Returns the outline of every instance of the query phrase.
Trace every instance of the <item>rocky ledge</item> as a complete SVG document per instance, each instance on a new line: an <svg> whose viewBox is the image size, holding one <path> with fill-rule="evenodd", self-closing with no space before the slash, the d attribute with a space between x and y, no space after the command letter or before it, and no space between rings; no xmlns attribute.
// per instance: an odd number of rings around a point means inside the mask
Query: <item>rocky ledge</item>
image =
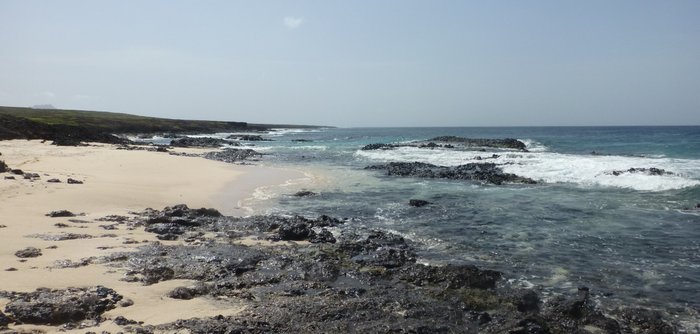
<svg viewBox="0 0 700 334"><path fill-rule="evenodd" d="M126 333L182 332L196 333L334 333L345 332L380 333L675 333L678 329L658 311L635 308L620 308L603 311L591 297L596 293L582 287L568 295L543 298L538 289L521 289L510 286L504 278L507 274L462 263L439 265L422 264L417 261L419 250L412 242L392 233L353 226L346 221L326 216L315 218L278 216L226 217L213 209L191 209L183 204L159 210L148 209L130 222L144 226L153 233L161 232L153 226L177 227L179 242L151 243L131 252L112 254L100 260L103 264L126 270L124 281L147 285L175 279L191 279L198 283L175 288L162 297L178 299L205 298L245 309L232 317L221 316L185 319L157 326L145 325L123 317L111 319ZM0 327L13 323L64 324L63 328L94 325L105 320L101 313L117 306L128 307L119 294L108 288L97 287L88 289L42 290L31 293L0 292L0 296L10 300L0 318ZM124 219L115 219L115 224L128 224ZM268 243L250 246L250 240Z"/></svg>
<svg viewBox="0 0 700 334"><path fill-rule="evenodd" d="M170 145L174 147L202 147L217 148L225 145L238 146L238 143L224 139L207 137L185 137L183 138L175 139L171 141Z"/></svg>
<svg viewBox="0 0 700 334"><path fill-rule="evenodd" d="M158 326L143 326L127 319L120 319L125 332L258 333L318 333L341 332L397 333L673 333L677 330L659 312L633 308L616 309L604 314L591 299L591 292L583 287L569 296L560 296L543 300L538 291L508 287L503 278L504 274L462 263L438 266L417 263L417 248L409 241L395 234L374 230L352 230L346 221L324 216L312 219L302 217L258 216L243 218L226 217L211 209L191 209L183 204L161 210L146 210L139 219L143 225L172 224L181 227L181 243L147 245L134 252L111 255L106 261L127 270L126 280L147 285L174 279L193 279L197 284L175 288L167 297L178 299L207 298L230 302L246 308L236 316L186 319ZM271 246L244 246L240 240L251 239L272 240ZM326 241L313 241L320 235L326 235ZM292 242L279 242L274 240L296 240Z"/></svg>
<svg viewBox="0 0 700 334"><path fill-rule="evenodd" d="M510 138L501 139L468 138L453 136L442 136L423 141L418 141L407 143L396 144L376 143L367 145L361 148L361 150L386 150L401 147L413 147L434 149L439 148L453 149L458 147L464 149L481 149L490 148L526 151L526 145L519 140Z"/></svg>
<svg viewBox="0 0 700 334"><path fill-rule="evenodd" d="M652 176L673 175L673 173L662 169L652 167L650 168L632 168L625 170L615 170L611 172L606 173L610 175L619 176L625 174L642 174Z"/></svg>
<svg viewBox="0 0 700 334"><path fill-rule="evenodd" d="M221 161L229 163L236 163L240 162L244 160L249 160L262 157L262 154L254 150L250 149L242 149L226 148L221 151L209 152L203 155L204 158L212 160Z"/></svg>
<svg viewBox="0 0 700 334"><path fill-rule="evenodd" d="M450 179L459 180L471 180L484 182L497 185L505 183L512 183L535 184L534 180L505 172L495 164L491 163L472 163L451 167L434 165L425 163L415 162L410 163L404 162L394 162L388 164L368 166L364 169L373 170L384 170L390 176Z"/></svg>
<svg viewBox="0 0 700 334"><path fill-rule="evenodd" d="M79 327L78 322L90 320L87 324L92 325L100 324L102 313L117 307L117 303L124 298L113 290L102 286L88 288L72 288L57 290L42 288L30 293L1 293L2 296L10 300L3 311L7 314L0 313L0 317L5 319L5 325L13 322L19 324L56 325L69 324L63 327L67 329ZM2 328L2 321L0 321L0 328Z"/></svg>

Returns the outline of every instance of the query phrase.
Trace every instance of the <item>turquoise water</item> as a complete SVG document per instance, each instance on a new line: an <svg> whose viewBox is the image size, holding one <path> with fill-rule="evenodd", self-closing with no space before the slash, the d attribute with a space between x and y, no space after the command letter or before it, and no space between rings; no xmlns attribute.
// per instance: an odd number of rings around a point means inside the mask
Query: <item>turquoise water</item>
<svg viewBox="0 0 700 334"><path fill-rule="evenodd" d="M260 200L259 204L269 213L323 214L351 218L346 228L377 228L396 232L416 242L422 248L421 261L437 263L451 261L464 262L503 271L511 284L536 287L545 295L565 292L587 285L606 309L625 303L660 309L691 322L698 322L700 307L700 210L689 209L700 203L700 127L543 127L539 128L383 128L272 132L266 136L275 141L250 143L267 155L264 163L286 165L322 173L326 181L303 186L320 194L314 197L296 198L279 190L277 194ZM379 172L364 170L365 166L393 161L418 161L450 166L479 161L476 156L489 157L496 153L500 157L492 160L506 171L537 180L537 185L488 185L472 182L388 177ZM529 152L495 150L477 151L407 148L361 152L361 146L372 143L397 143L443 136L452 135L474 138L516 138L527 144ZM672 173L661 175L626 173L616 176L611 171L653 167ZM422 208L409 207L408 201L413 198L428 200L434 205Z"/></svg>

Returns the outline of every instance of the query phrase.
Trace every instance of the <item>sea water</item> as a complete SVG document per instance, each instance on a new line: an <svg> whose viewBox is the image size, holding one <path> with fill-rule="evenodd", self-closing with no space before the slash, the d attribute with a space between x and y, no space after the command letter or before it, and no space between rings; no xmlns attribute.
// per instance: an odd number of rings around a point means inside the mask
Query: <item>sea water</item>
<svg viewBox="0 0 700 334"><path fill-rule="evenodd" d="M262 163L287 166L308 171L322 181L295 185L317 192L317 196L299 198L290 195L295 190L287 187L265 189L257 200L258 213L318 215L323 214L350 219L344 228L379 229L397 233L416 243L421 250L419 261L433 263L461 262L502 271L510 284L537 288L544 296L569 292L586 285L605 308L628 305L656 308L690 322L697 321L700 308L700 209L694 209L700 201L700 127L509 127L505 128L375 128L272 131L264 136L274 141L249 143L252 148L266 154ZM506 172L534 179L538 184L516 184L494 185L468 181L392 177L379 171L365 170L366 166L391 162L411 162L415 161L450 167L475 162L494 162ZM388 150L361 151L364 145L375 143L403 143L447 135L475 138L515 138L527 144L527 152L495 149L475 150L405 147ZM666 171L662 175L622 172L632 168L657 168ZM421 199L433 202L431 206L416 208L408 205L409 199Z"/></svg>

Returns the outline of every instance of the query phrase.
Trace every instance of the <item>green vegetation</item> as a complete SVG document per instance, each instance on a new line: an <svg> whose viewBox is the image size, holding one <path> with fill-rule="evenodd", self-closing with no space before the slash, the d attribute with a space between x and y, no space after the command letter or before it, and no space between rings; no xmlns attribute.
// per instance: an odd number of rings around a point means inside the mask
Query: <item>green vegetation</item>
<svg viewBox="0 0 700 334"><path fill-rule="evenodd" d="M81 142L90 141L113 143L124 143L125 139L114 136L114 134L175 133L205 133L247 131L260 131L273 128L285 127L298 128L314 128L314 126L276 125L250 124L243 122L184 120L148 117L119 113L54 109L40 109L0 106L0 140L13 139L39 139L52 140L54 144L65 145L74 145Z"/></svg>
<svg viewBox="0 0 700 334"><path fill-rule="evenodd" d="M115 133L140 133L163 132L209 132L264 128L264 126L250 128L246 122L239 122L182 120L148 117L119 113L54 109L38 109L14 107L0 107L0 114L25 119L42 124L85 127L89 127Z"/></svg>

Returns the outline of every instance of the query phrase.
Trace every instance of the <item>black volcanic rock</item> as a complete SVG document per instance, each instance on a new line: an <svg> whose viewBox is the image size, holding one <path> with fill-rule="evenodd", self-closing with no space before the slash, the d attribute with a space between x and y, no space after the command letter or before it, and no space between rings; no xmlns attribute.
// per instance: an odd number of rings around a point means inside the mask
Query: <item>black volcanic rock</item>
<svg viewBox="0 0 700 334"><path fill-rule="evenodd" d="M516 139L509 138L503 139L492 139L472 138L468 138L453 136L441 136L430 139L429 141L459 144L466 146L477 147L485 147L500 148L524 150L526 149L526 145L522 142Z"/></svg>
<svg viewBox="0 0 700 334"><path fill-rule="evenodd" d="M221 161L229 163L234 163L253 158L258 158L262 156L262 154L254 150L250 149L239 149L227 148L223 150L215 152L209 152L204 155L204 158L212 160Z"/></svg>
<svg viewBox="0 0 700 334"><path fill-rule="evenodd" d="M68 178L67 181L68 184L83 184L83 181L78 180L70 178Z"/></svg>
<svg viewBox="0 0 700 334"><path fill-rule="evenodd" d="M183 138L175 139L171 141L170 145L176 147L220 147L226 145L232 145L237 146L237 143L227 140L218 138L204 137L185 137Z"/></svg>
<svg viewBox="0 0 700 334"><path fill-rule="evenodd" d="M409 205L415 207L422 207L433 203L430 202L425 200L415 199L410 199L409 201Z"/></svg>
<svg viewBox="0 0 700 334"><path fill-rule="evenodd" d="M652 168L632 168L625 170L615 170L607 174L617 176L628 173L631 174L643 174L653 176L672 175L674 174L663 169L651 167Z"/></svg>
<svg viewBox="0 0 700 334"><path fill-rule="evenodd" d="M388 163L390 164L369 166L365 169L374 170L385 170L389 176L396 176L464 180L469 180L480 181L493 184L500 185L504 183L519 183L532 184L536 183L534 180L508 173L505 173L496 165L492 163L471 163L463 165L451 167L439 166L417 162L410 163L400 162Z"/></svg>
<svg viewBox="0 0 700 334"><path fill-rule="evenodd" d="M266 139L259 135L235 135L235 134L227 137L227 139L233 140L246 141L273 141L270 139Z"/></svg>
<svg viewBox="0 0 700 334"><path fill-rule="evenodd" d="M190 209L185 206L174 206L161 211L149 210L141 216L156 224L176 220L187 230L184 235L196 233L199 237L176 245L148 244L132 252L111 255L106 261L127 271L125 280L149 284L172 279L190 279L199 281L193 286L176 288L167 294L172 298L188 299L201 296L237 306L245 306L243 311L231 317L193 318L156 326L131 325L134 332L162 332L187 331L195 333L268 333L325 333L348 332L392 333L583 333L591 332L630 333L641 329L642 333L665 332L672 326L661 314L642 309L623 311L615 319L607 317L589 298L589 290L582 287L574 297L549 292L544 303L536 290L525 290L499 283L503 274L467 264L429 265L416 263L417 245L398 235L384 231L366 230L360 226L341 227L342 221L325 215L315 219L294 216L224 217ZM261 240L281 233L290 238L311 241L260 246L238 244L236 239L246 237ZM334 226L335 237L325 227Z"/></svg>
<svg viewBox="0 0 700 334"><path fill-rule="evenodd" d="M395 148L399 146L392 144L378 143L374 143L372 144L368 144L361 148L361 150L376 150L383 149L383 150Z"/></svg>
<svg viewBox="0 0 700 334"><path fill-rule="evenodd" d="M314 192L306 190L303 190L301 191L296 192L293 196L298 197L305 197L318 195Z"/></svg>
<svg viewBox="0 0 700 334"><path fill-rule="evenodd" d="M2 173L7 172L11 170L6 163L2 160L0 160L0 173Z"/></svg>
<svg viewBox="0 0 700 334"><path fill-rule="evenodd" d="M38 289L34 292L13 294L10 302L6 305L5 310L10 316L21 323L45 325L54 325L80 321L88 319L99 319L101 314L116 307L116 303L123 298L113 290L100 286L90 288L70 288L62 290Z"/></svg>
<svg viewBox="0 0 700 334"><path fill-rule="evenodd" d="M7 327L12 321L13 323L12 319L7 316L1 311L0 312L0 330Z"/></svg>
<svg viewBox="0 0 700 334"><path fill-rule="evenodd" d="M56 217L74 217L77 215L67 210L59 210L57 211L53 211L49 213L48 213L45 215L53 218Z"/></svg>
<svg viewBox="0 0 700 334"><path fill-rule="evenodd" d="M38 248L32 247L28 247L26 248L15 252L15 256L19 257L20 258L31 258L41 256L42 254L41 250Z"/></svg>

